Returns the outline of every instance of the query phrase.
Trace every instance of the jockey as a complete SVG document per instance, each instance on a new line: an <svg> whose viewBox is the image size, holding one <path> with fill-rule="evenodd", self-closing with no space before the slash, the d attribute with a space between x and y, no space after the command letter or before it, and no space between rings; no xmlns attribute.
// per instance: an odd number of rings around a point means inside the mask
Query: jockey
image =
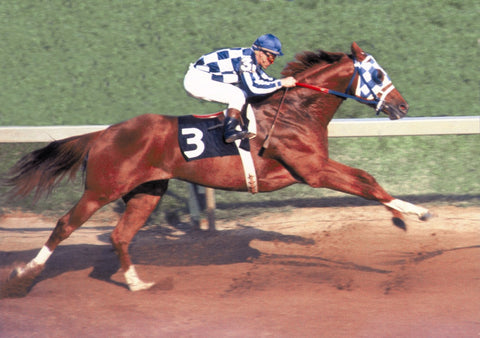
<svg viewBox="0 0 480 338"><path fill-rule="evenodd" d="M242 122L241 113L247 98L255 96L270 94L283 87L293 87L297 83L294 77L275 79L267 75L264 70L272 64L277 56L283 55L280 40L272 34L266 34L261 36L253 43L252 47L242 48L230 48L218 50L202 56L194 63L190 65L189 69L184 78L184 87L188 94L196 98L214 102L223 103L228 105L224 126L224 134L225 142L230 143L236 140L248 137L248 133ZM238 125L242 127L241 131L235 130Z"/></svg>

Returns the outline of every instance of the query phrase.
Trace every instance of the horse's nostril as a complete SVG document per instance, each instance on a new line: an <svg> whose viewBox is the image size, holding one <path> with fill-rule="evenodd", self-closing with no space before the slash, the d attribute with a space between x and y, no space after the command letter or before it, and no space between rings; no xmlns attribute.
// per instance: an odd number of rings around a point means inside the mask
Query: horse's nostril
<svg viewBox="0 0 480 338"><path fill-rule="evenodd" d="M399 108L402 112L406 112L404 113L408 112L409 107L408 104L401 104L400 106L399 104Z"/></svg>

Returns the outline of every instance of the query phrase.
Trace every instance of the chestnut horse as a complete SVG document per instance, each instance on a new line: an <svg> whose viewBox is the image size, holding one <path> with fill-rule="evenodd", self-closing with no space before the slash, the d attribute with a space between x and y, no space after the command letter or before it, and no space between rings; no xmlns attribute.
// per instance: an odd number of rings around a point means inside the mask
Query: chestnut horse
<svg viewBox="0 0 480 338"><path fill-rule="evenodd" d="M44 192L50 191L57 182L66 175L72 176L85 163L85 189L83 195L70 211L60 218L50 236L36 257L25 266L16 268L9 280L31 278L39 274L54 249L104 205L123 197L127 208L110 236L120 261L129 289L133 291L147 289L154 284L141 281L129 256L128 247L133 237L144 224L166 191L169 179L178 179L217 189L248 191L239 156L214 157L187 161L180 151L178 137L179 117L150 114L136 117L103 130L54 142L23 157L12 169L6 181L14 195L24 196L33 191L37 197ZM402 213L416 214L423 221L431 215L427 209L393 198L367 172L338 163L329 158L327 127L344 98L352 98L386 113L392 119L399 119L407 114L409 106L391 82L388 76L371 55L367 54L354 42L351 47L352 54L320 52L303 52L286 66L281 74L295 77L300 85L287 91L280 91L251 103L257 120L257 137L249 141L258 181L258 192L269 192L297 183L303 183L315 188L328 188L380 202L392 212L394 219L402 219ZM329 89L321 91L311 90L320 85ZM263 144L268 134L269 146Z"/></svg>

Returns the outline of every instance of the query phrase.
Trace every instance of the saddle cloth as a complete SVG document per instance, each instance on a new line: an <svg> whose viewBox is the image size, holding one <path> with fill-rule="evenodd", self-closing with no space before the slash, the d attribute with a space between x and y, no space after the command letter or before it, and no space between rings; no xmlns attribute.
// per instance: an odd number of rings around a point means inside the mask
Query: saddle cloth
<svg viewBox="0 0 480 338"><path fill-rule="evenodd" d="M178 119L178 140L182 154L187 161L191 161L205 158L240 155L244 169L247 186L250 192L254 193L258 192L256 175L250 151L250 144L248 139L238 140L233 143L225 143L223 136L223 128L224 112L220 112L215 114L203 116L192 115L180 116ZM256 124L253 112L248 105L246 122L249 132L256 134Z"/></svg>

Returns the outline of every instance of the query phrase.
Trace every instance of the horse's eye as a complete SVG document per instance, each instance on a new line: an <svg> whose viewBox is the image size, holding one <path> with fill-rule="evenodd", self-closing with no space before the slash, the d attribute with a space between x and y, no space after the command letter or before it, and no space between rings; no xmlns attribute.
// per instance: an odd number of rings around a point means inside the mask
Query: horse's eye
<svg viewBox="0 0 480 338"><path fill-rule="evenodd" d="M383 72L381 70L375 69L372 73L372 78L375 83L380 84L383 82L384 76Z"/></svg>

